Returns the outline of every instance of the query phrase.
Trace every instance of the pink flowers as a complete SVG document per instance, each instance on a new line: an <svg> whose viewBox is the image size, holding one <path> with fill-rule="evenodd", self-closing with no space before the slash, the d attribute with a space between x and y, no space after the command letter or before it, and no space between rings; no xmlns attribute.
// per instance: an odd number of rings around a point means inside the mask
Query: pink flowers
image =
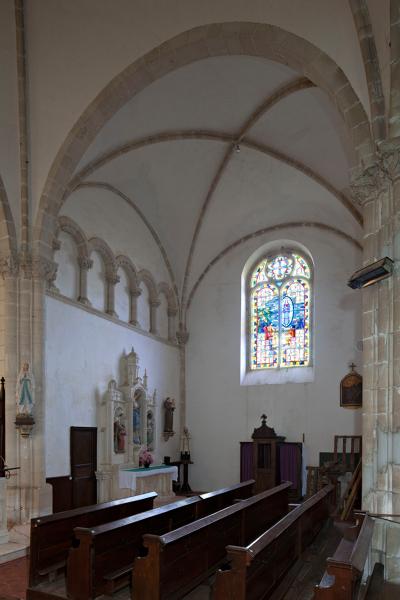
<svg viewBox="0 0 400 600"><path fill-rule="evenodd" d="M146 448L145 447L140 450L139 455L139 466L148 466L154 462L154 458L150 451Z"/></svg>

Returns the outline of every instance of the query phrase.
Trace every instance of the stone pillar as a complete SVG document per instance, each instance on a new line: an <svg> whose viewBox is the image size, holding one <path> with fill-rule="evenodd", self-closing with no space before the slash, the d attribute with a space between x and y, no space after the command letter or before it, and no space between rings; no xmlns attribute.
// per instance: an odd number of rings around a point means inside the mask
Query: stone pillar
<svg viewBox="0 0 400 600"><path fill-rule="evenodd" d="M136 326L138 325L137 314L137 302L138 298L141 294L141 290L139 289L133 289L131 290L130 291L130 317L129 321L132 325Z"/></svg>
<svg viewBox="0 0 400 600"><path fill-rule="evenodd" d="M156 335L158 334L157 317L157 310L161 303L157 300L151 299L149 300L150 314L150 333L152 333Z"/></svg>
<svg viewBox="0 0 400 600"><path fill-rule="evenodd" d="M115 311L115 286L119 283L120 279L115 270L110 270L106 272L107 294L106 313L115 317L119 317Z"/></svg>
<svg viewBox="0 0 400 600"><path fill-rule="evenodd" d="M79 287L78 302L90 306L91 304L87 296L87 291L88 271L93 267L93 261L86 256L78 256L79 276Z"/></svg>
<svg viewBox="0 0 400 600"><path fill-rule="evenodd" d="M179 383L180 393L180 409L179 413L180 417L180 437L182 437L183 429L186 425L186 345L189 338L189 334L186 329L183 323L180 323L178 331L176 332L176 336L179 346L180 372L180 379Z"/></svg>
<svg viewBox="0 0 400 600"><path fill-rule="evenodd" d="M1 313L0 319L3 344L1 349L2 359L2 367L1 376L5 376L6 402L6 454L5 458L7 466L14 467L19 466L17 448L17 434L15 428L16 405L15 394L18 367L17 362L17 349L18 345L17 334L18 330L17 326L18 268L16 259L11 256L0 260L1 286L1 303L0 307ZM20 503L17 472L14 471L12 476L7 482L7 510L8 520L12 524L20 521L19 507Z"/></svg>
<svg viewBox="0 0 400 600"><path fill-rule="evenodd" d="M7 481L5 477L1 477L0 480L0 545L9 541L9 536L7 526L7 488L6 483Z"/></svg>
<svg viewBox="0 0 400 600"><path fill-rule="evenodd" d="M364 265L387 256L395 261L393 276L364 289L362 294L364 359L363 377L363 508L375 513L399 514L400 507L400 227L400 140L382 143L375 163L354 179L353 192L364 207Z"/></svg>
<svg viewBox="0 0 400 600"><path fill-rule="evenodd" d="M172 342L176 342L176 330L175 321L177 313L177 310L175 309L168 308L167 314L168 318L168 340Z"/></svg>

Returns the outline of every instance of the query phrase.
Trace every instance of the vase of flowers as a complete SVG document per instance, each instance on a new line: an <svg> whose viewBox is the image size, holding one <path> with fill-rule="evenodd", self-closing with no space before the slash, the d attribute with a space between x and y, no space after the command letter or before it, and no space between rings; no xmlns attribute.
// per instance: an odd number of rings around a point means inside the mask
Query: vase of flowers
<svg viewBox="0 0 400 600"><path fill-rule="evenodd" d="M140 451L139 456L139 466L144 466L145 468L149 468L152 463L154 462L154 458L150 451L146 448L144 448Z"/></svg>

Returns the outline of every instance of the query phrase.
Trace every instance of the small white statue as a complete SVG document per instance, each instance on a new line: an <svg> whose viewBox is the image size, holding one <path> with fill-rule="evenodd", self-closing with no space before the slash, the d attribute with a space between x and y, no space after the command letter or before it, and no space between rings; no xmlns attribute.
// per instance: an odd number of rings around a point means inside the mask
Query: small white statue
<svg viewBox="0 0 400 600"><path fill-rule="evenodd" d="M184 458L189 458L190 456L190 441L191 437L187 426L183 427L183 431L181 439L181 457Z"/></svg>
<svg viewBox="0 0 400 600"><path fill-rule="evenodd" d="M16 392L17 414L22 415L26 415L33 416L34 396L34 381L33 376L30 370L30 366L28 362L23 362L17 381Z"/></svg>

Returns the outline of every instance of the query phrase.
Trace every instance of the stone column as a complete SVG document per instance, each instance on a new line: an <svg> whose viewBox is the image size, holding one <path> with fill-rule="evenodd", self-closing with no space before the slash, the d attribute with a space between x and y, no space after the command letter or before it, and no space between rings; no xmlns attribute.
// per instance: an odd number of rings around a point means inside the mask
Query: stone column
<svg viewBox="0 0 400 600"><path fill-rule="evenodd" d="M400 140L382 143L375 163L354 179L353 192L364 208L364 265L386 256L394 260L394 276L363 289L362 294L364 359L363 377L363 508L375 513L399 513L400 507L400 227Z"/></svg>
<svg viewBox="0 0 400 600"><path fill-rule="evenodd" d="M18 268L17 261L13 256L0 259L1 287L0 322L2 343L1 352L1 362L2 366L1 375L5 377L6 401L6 454L5 459L8 466L13 467L19 466L17 448L17 434L15 428L16 405L15 394L18 367L17 362L17 349L18 345L17 334L18 330L17 326ZM19 507L20 503L17 472L13 471L13 475L7 482L7 512L8 520L13 524L20 521Z"/></svg>
<svg viewBox="0 0 400 600"><path fill-rule="evenodd" d="M157 334L158 334L157 317L157 310L161 303L157 300L151 299L149 300L150 314L150 333Z"/></svg>
<svg viewBox="0 0 400 600"><path fill-rule="evenodd" d="M177 313L177 310L175 309L168 308L167 314L168 318L168 340L172 342L176 342L176 330L175 321Z"/></svg>
<svg viewBox="0 0 400 600"><path fill-rule="evenodd" d="M87 290L88 272L93 266L93 261L86 256L78 256L79 276L79 287L78 302L90 306L91 304L87 296Z"/></svg>
<svg viewBox="0 0 400 600"><path fill-rule="evenodd" d="M119 317L115 311L115 287L120 280L120 278L115 270L106 271L107 295L107 302L106 313L115 317Z"/></svg>
<svg viewBox="0 0 400 600"><path fill-rule="evenodd" d="M179 345L180 374L179 389L180 387L180 409L179 413L180 417L180 437L182 437L183 429L186 425L186 345L189 338L189 334L186 329L183 323L179 323L179 328L176 333L176 337Z"/></svg>
<svg viewBox="0 0 400 600"><path fill-rule="evenodd" d="M129 321L132 325L136 326L138 325L137 314L137 302L138 298L141 294L141 290L139 289L133 289L131 290L130 291L130 317Z"/></svg>

